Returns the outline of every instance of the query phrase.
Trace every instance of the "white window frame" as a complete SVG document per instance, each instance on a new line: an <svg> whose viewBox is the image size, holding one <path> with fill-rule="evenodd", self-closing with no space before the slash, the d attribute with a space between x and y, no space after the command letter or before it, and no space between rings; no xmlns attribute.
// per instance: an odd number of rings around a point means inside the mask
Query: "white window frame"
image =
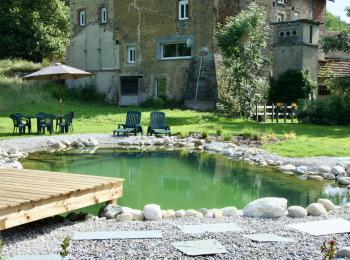
<svg viewBox="0 0 350 260"><path fill-rule="evenodd" d="M189 4L188 0L179 0L178 3L178 19L181 20L188 20L189 18L189 13L188 15L189 8ZM184 16L182 16L182 7L184 10Z"/></svg>
<svg viewBox="0 0 350 260"><path fill-rule="evenodd" d="M84 10L80 10L79 13L79 25L81 26L85 26L86 24L86 11Z"/></svg>
<svg viewBox="0 0 350 260"><path fill-rule="evenodd" d="M164 60L175 60L188 59L192 58L192 55L188 56L184 56L168 57L164 57L164 45L174 44L178 45L179 44L186 43L186 44L188 43L184 42L180 41L182 42L170 42L162 43L161 46L161 59ZM192 46L191 48L191 53L192 51Z"/></svg>
<svg viewBox="0 0 350 260"><path fill-rule="evenodd" d="M108 19L107 7L102 7L100 11L101 21L102 24L107 23Z"/></svg>
<svg viewBox="0 0 350 260"><path fill-rule="evenodd" d="M277 4L285 5L285 0L277 0Z"/></svg>
<svg viewBox="0 0 350 260"><path fill-rule="evenodd" d="M128 64L135 64L136 62L136 48L132 46L128 46L127 49L127 60Z"/></svg>
<svg viewBox="0 0 350 260"><path fill-rule="evenodd" d="M277 22L283 22L284 20L284 15L282 14L277 14ZM280 21L279 18L282 18Z"/></svg>
<svg viewBox="0 0 350 260"><path fill-rule="evenodd" d="M299 12L294 12L294 20L299 20L300 15Z"/></svg>

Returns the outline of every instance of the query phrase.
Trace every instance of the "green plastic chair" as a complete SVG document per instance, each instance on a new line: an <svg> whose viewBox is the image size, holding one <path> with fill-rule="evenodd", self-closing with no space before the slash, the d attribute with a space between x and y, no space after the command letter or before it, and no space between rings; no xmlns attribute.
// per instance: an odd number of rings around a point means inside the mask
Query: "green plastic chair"
<svg viewBox="0 0 350 260"><path fill-rule="evenodd" d="M141 119L141 112L135 111L128 111L127 114L125 124L118 124L118 129L117 129L113 131L113 135L114 137L117 133L118 137L121 134L129 136L130 133L132 133L136 136L138 133L142 133L140 134L143 135L143 130L141 124L140 125Z"/></svg>
<svg viewBox="0 0 350 260"><path fill-rule="evenodd" d="M59 122L60 132L63 133L68 133L70 130L72 133L73 129L72 127L73 115L70 113L66 113L68 114L64 115L60 123Z"/></svg>
<svg viewBox="0 0 350 260"><path fill-rule="evenodd" d="M23 123L22 124L22 119L19 115L15 114L11 114L10 117L12 119L13 123L13 134L14 134L18 131L19 134L25 134L26 128L27 125Z"/></svg>
<svg viewBox="0 0 350 260"><path fill-rule="evenodd" d="M170 127L169 125L166 125L166 120L165 113L161 112L151 112L150 117L150 125L148 128L147 134L152 136L153 134L158 135L162 135L162 134L166 135L171 136L171 132Z"/></svg>

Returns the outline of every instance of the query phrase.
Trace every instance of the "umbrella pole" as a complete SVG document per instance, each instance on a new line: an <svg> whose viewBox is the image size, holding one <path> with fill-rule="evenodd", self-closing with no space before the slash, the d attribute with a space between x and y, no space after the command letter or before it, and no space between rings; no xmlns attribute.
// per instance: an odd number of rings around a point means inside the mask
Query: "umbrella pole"
<svg viewBox="0 0 350 260"><path fill-rule="evenodd" d="M59 101L60 102L61 114L62 116L64 112L63 109L63 101L61 97Z"/></svg>

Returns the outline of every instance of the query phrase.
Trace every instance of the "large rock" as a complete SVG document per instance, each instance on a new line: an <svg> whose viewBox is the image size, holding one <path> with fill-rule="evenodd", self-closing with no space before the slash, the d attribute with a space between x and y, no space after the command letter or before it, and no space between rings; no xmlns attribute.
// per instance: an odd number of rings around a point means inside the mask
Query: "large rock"
<svg viewBox="0 0 350 260"><path fill-rule="evenodd" d="M336 166L331 169L331 173L336 176L341 175L343 175L343 177L345 173L346 174L345 170L342 166L338 165Z"/></svg>
<svg viewBox="0 0 350 260"><path fill-rule="evenodd" d="M348 259L350 258L350 247L344 247L342 248L336 252L336 257Z"/></svg>
<svg viewBox="0 0 350 260"><path fill-rule="evenodd" d="M196 217L203 218L203 214L201 212L191 209L187 210L185 212L185 217Z"/></svg>
<svg viewBox="0 0 350 260"><path fill-rule="evenodd" d="M291 164L286 164L288 165L283 165L279 167L279 170L283 172L293 172L296 168L295 166Z"/></svg>
<svg viewBox="0 0 350 260"><path fill-rule="evenodd" d="M270 218L279 217L283 216L287 209L287 200L283 198L279 198L267 197L268 198L264 198L258 199L250 203L243 209L243 213L245 216L254 217L266 217Z"/></svg>
<svg viewBox="0 0 350 260"><path fill-rule="evenodd" d="M325 199L320 198L317 202L323 205L327 211L333 210L335 207L335 206L332 201L328 200L329 199Z"/></svg>
<svg viewBox="0 0 350 260"><path fill-rule="evenodd" d="M309 215L314 216L320 216L327 215L327 211L323 205L319 203L311 203L306 209Z"/></svg>
<svg viewBox="0 0 350 260"><path fill-rule="evenodd" d="M342 177L337 179L338 183L342 184L343 185L350 185L350 177Z"/></svg>
<svg viewBox="0 0 350 260"><path fill-rule="evenodd" d="M221 209L223 216L229 217L230 216L236 216L237 214L237 208L235 207L226 207Z"/></svg>
<svg viewBox="0 0 350 260"><path fill-rule="evenodd" d="M175 213L175 217L178 218L184 218L186 214L185 210L181 209L179 211L178 209Z"/></svg>
<svg viewBox="0 0 350 260"><path fill-rule="evenodd" d="M334 175L330 173L322 173L322 177L327 180L335 180L336 179L335 175Z"/></svg>
<svg viewBox="0 0 350 260"><path fill-rule="evenodd" d="M288 216L294 218L303 218L307 216L308 214L307 210L305 208L298 206L292 206L288 208Z"/></svg>
<svg viewBox="0 0 350 260"><path fill-rule="evenodd" d="M319 167L318 166L317 170L322 173L331 173L331 169L332 171L331 167L323 165Z"/></svg>
<svg viewBox="0 0 350 260"><path fill-rule="evenodd" d="M143 212L140 210L130 208L126 207L122 207L122 214L128 214L132 216L132 220L137 221L142 221L144 218Z"/></svg>
<svg viewBox="0 0 350 260"><path fill-rule="evenodd" d="M175 211L170 209L168 210L162 210L162 218L164 219L168 219L175 218Z"/></svg>
<svg viewBox="0 0 350 260"><path fill-rule="evenodd" d="M117 217L118 215L122 213L122 207L119 206L114 204L110 204L100 209L100 211L98 215L100 218L105 217L107 219L113 219Z"/></svg>
<svg viewBox="0 0 350 260"><path fill-rule="evenodd" d="M161 221L162 219L162 214L161 207L159 205L155 204L147 204L149 205L145 205L143 212L144 216L146 220Z"/></svg>

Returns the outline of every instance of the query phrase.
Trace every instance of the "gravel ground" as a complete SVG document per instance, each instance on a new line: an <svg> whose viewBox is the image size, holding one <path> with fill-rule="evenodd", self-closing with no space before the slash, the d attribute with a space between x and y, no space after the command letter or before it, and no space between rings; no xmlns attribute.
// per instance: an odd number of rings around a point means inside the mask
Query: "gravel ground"
<svg viewBox="0 0 350 260"><path fill-rule="evenodd" d="M78 231L106 231L129 230L150 230L157 229L162 231L164 239L126 240L82 241L73 241L70 248L71 255L69 259L126 259L163 258L172 259L185 258L182 253L173 248L171 242L201 239L218 239L226 248L228 253L205 258L232 259L321 259L320 247L323 241L335 238L337 244L339 248L350 245L350 234L342 234L323 236L313 236L286 228L286 224L325 219L340 218L350 220L350 209L339 208L333 211L326 217L309 217L302 219L295 219L284 217L277 219L271 219L251 218L240 216L221 219L207 219L191 218L167 220L160 222L118 222L114 220L99 219L82 222L61 222L57 220L42 221L11 229L3 232L1 237L5 240L4 256L8 256L20 254L57 254L60 250L59 245L66 236L71 236ZM220 233L207 233L199 235L189 235L182 233L176 226L182 224L217 223L220 222L234 222L245 230L239 233L232 232ZM262 243L252 242L248 239L243 237L242 234L260 233L258 232L270 233L295 239L294 243Z"/></svg>
<svg viewBox="0 0 350 260"><path fill-rule="evenodd" d="M59 245L65 236L70 236L77 231L141 230L154 229L160 229L163 233L163 239L147 240L116 240L73 242L71 246L72 259L127 259L156 258L184 258L183 254L173 248L171 242L184 240L205 239L217 239L227 248L228 254L218 255L212 258L233 259L321 259L320 248L323 241L335 238L339 247L350 246L350 234L340 234L333 236L325 236L317 237L286 229L285 224L330 218L342 218L350 220L350 209L339 208L333 211L326 217L308 217L304 219L294 219L285 217L278 219L256 219L239 216L221 219L205 219L193 218L166 220L159 222L118 222L114 220L99 219L82 222L64 222L52 219L40 221L3 231L1 235L5 242L3 253L7 256L22 254L50 254L59 252ZM242 233L231 233L192 235L183 234L175 225L182 224L229 222L233 221L245 229L244 233L268 232L296 239L296 243L256 243L242 237ZM33 152L47 149L47 141L52 139L73 141L79 138L96 138L104 146L116 144L120 139L106 134L87 134L85 135L44 136L9 139L0 141L0 148L6 149L15 148L22 152ZM266 159L277 158L289 163L312 166L325 165L333 166L342 161L349 161L350 158L320 157L314 158L287 158L266 153Z"/></svg>

